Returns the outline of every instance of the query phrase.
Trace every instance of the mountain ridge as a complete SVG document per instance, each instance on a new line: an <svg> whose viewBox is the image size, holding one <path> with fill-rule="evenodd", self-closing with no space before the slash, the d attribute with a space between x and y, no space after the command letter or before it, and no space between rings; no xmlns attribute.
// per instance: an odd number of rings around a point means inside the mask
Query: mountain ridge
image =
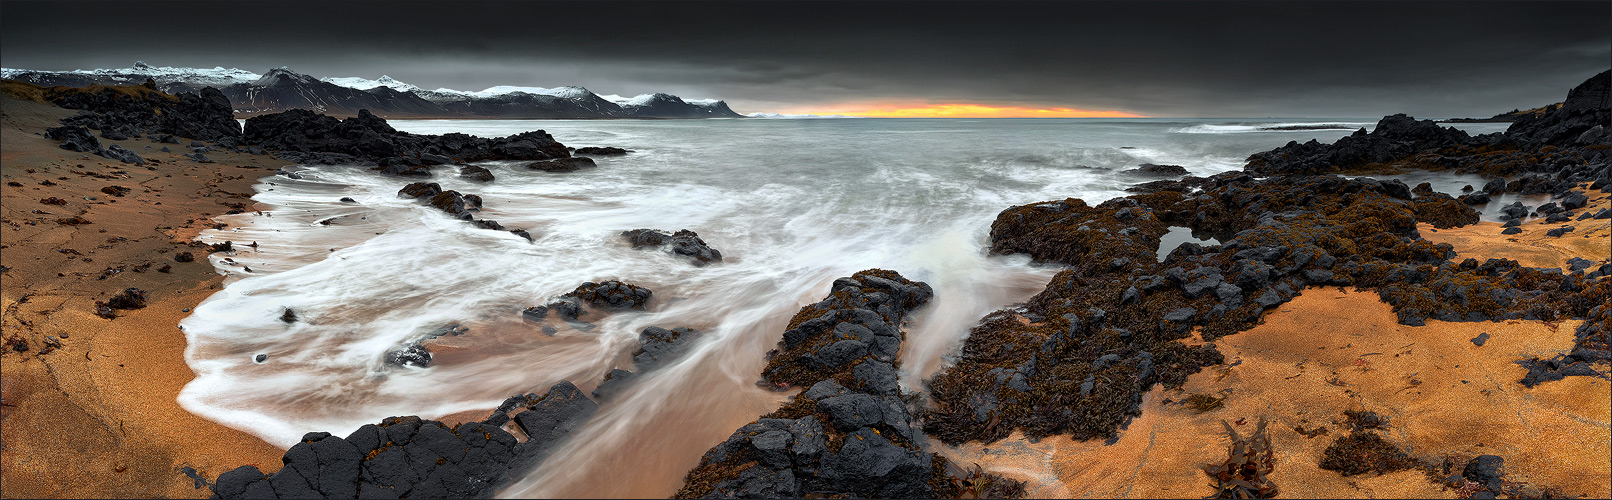
<svg viewBox="0 0 1612 500"><path fill-rule="evenodd" d="M237 68L216 67L211 69L152 66L138 60L131 68L58 71L0 68L0 77L43 86L134 85L151 79L158 89L168 93L196 92L209 87L221 91L229 100L238 119L300 108L334 116L357 116L361 109L387 118L636 119L743 118L720 99L686 99L666 93L641 94L634 97L602 96L578 85L549 88L501 85L474 92L443 88L428 90L384 75L375 80L359 77L316 77L281 66L260 74Z"/></svg>

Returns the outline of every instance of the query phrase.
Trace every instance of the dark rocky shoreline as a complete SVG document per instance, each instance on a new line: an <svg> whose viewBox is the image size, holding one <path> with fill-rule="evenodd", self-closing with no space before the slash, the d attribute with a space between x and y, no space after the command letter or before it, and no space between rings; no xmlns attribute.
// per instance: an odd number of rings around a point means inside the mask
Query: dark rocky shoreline
<svg viewBox="0 0 1612 500"><path fill-rule="evenodd" d="M1156 384L1177 388L1200 369L1226 361L1212 341L1258 325L1262 314L1313 286L1340 286L1376 292L1406 326L1430 319L1471 322L1582 319L1572 351L1550 359L1523 360L1528 387L1577 375L1606 378L1612 355L1612 263L1537 270L1505 259L1455 261L1452 247L1422 239L1417 223L1445 229L1477 222L1477 195L1548 193L1561 200L1534 213L1572 217L1583 196L1578 185L1612 193L1607 72L1573 89L1561 107L1518 120L1503 134L1472 135L1398 114L1332 144L1295 143L1250 156L1246 171L1139 184L1131 195L1092 206L1073 198L1008 208L992 223L990 252L1069 266L1027 303L988 314L969 334L954 364L927 382L934 402L925 408L896 384L902 320L934 295L928 286L876 268L835 281L831 296L796 313L760 377L773 389L809 388L780 409L742 428L705 454L676 497L793 497L809 495L892 497L1016 496L1023 483L960 469L922 448L923 432L948 444L998 441L1018 429L1031 439L1066 434L1078 439L1112 438L1139 411L1140 396ZM285 468L271 475L247 465L205 483L221 498L298 497L486 497L543 459L598 407L568 381L546 393L511 397L487 420L452 427L415 417L392 417L342 438L315 431L285 454ZM100 150L90 128L108 138L144 135L162 143L178 135L308 163L372 165L383 174L426 177L431 166L490 160L569 162L572 153L541 130L491 141L462 134L427 136L399 132L366 111L344 121L300 110L256 117L234 134L218 120L217 96L104 89L58 98L87 110L50 132L65 147L141 164L115 149ZM1494 180L1460 199L1394 181L1339 176L1399 173L1410 169L1475 173ZM418 181L399 192L485 228L508 231L494 221L474 219L481 198ZM634 247L665 247L699 265L722 259L693 233L638 230L622 234ZM640 373L679 356L700 335L691 329L658 329L641 334ZM612 307L642 307L650 293L623 282L579 286L576 298ZM1221 245L1183 244L1157 262L1158 239L1174 225L1215 237ZM602 398L635 373L617 369L593 395ZM1181 344L1197 329L1206 345ZM500 427L513 420L526 441ZM1156 166L1140 174L1174 174L1175 170Z"/></svg>
<svg viewBox="0 0 1612 500"><path fill-rule="evenodd" d="M897 382L897 354L905 334L900 328L907 313L927 303L934 294L926 283L909 281L893 271L869 269L835 281L829 298L802 308L791 321L776 349L768 353L768 363L758 384L778 389L809 387L784 406L735 431L727 440L706 452L674 498L774 498L807 497L892 498L1018 497L1023 494L1023 483L995 476L960 472L943 457L923 451L919 417L913 406L918 396L902 392Z"/></svg>

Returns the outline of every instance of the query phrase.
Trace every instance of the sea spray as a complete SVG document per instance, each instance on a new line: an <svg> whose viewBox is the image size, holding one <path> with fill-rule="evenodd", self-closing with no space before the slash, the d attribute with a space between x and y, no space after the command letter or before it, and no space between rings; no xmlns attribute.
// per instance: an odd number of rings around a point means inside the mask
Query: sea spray
<svg viewBox="0 0 1612 500"><path fill-rule="evenodd" d="M1029 298L1058 268L1030 265L1024 257L986 257L989 223L1006 206L1074 196L1093 202L1122 195L1136 177L1118 172L1145 163L1179 164L1200 177L1237 168L1248 154L1294 140L1333 139L1344 131L1211 135L1168 132L1194 123L1162 120L736 120L717 122L653 122L393 121L398 129L421 133L463 131L490 137L543 128L569 146L624 146L635 153L597 159L598 168L563 174L527 171L512 163L485 163L498 180L486 184L459 179L451 166L440 167L431 182L485 199L480 217L530 231L535 241L477 228L395 194L409 179L382 176L359 167L325 166L294 168L301 180L279 175L263 179L254 198L267 210L222 217L230 229L206 231L202 240L259 243L213 259L232 281L182 322L190 343L186 357L198 376L179 396L186 409L286 447L311 429L343 434L393 415L439 416L494 407L505 398L571 379L588 392L613 368L628 367L639 331L648 326L696 328L704 333L685 358L645 375L612 397L554 460L507 494L545 496L663 496L674 491L704 450L737 427L776 406L782 396L753 385L765 355L794 311L824 295L833 279L866 268L893 268L935 287L935 303L914 313L903 353L902 385L917 390L983 313ZM521 318L520 311L571 290L584 281L625 280L656 291L647 312L589 313L586 326L552 322L553 337ZM699 268L665 253L632 250L619 232L635 228L691 229L724 254L724 262ZM436 355L429 369L388 365L386 353L448 325L466 327L464 334L431 341ZM279 320L287 308L297 311L298 322Z"/></svg>

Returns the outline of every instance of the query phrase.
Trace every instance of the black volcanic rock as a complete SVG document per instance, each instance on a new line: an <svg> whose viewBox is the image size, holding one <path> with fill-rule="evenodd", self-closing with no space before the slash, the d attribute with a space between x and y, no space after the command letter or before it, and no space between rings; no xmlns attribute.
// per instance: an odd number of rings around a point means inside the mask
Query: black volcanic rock
<svg viewBox="0 0 1612 500"><path fill-rule="evenodd" d="M490 182L496 179L489 170L483 167L472 165L465 165L460 167L460 176L466 179L481 182Z"/></svg>
<svg viewBox="0 0 1612 500"><path fill-rule="evenodd" d="M739 429L703 455L699 465L686 475L684 485L673 498L797 497L870 498L960 498L960 478L949 475L947 459L922 450L919 420L901 394L892 363L864 357L832 370L815 361L845 342L891 338L890 346L872 348L884 351L899 350L902 318L931 299L933 293L927 284L911 281L892 271L871 269L835 281L830 297L801 309L792 320L777 350L771 352L760 384L775 388L810 387L784 406ZM992 496L1011 497L1022 493L1022 484L994 476L989 479L1008 487Z"/></svg>
<svg viewBox="0 0 1612 500"><path fill-rule="evenodd" d="M493 220L475 219L474 214L480 212L483 204L482 198L478 195L461 193L455 190L443 190L436 182L414 182L399 189L398 196L402 198L413 199L431 206L453 217L470 223L480 228L498 231L506 231L531 241L535 240L527 230L516 228L508 228Z"/></svg>
<svg viewBox="0 0 1612 500"><path fill-rule="evenodd" d="M147 162L135 153L118 145L114 144L107 148L96 151L96 154L110 159L114 159L124 163L128 163L142 165Z"/></svg>
<svg viewBox="0 0 1612 500"><path fill-rule="evenodd" d="M1196 333L1209 342L1257 325L1264 311L1288 301L1311 286L1347 286L1376 292L1405 325L1421 325L1428 319L1451 321L1557 320L1597 315L1612 280L1525 267L1504 259L1452 261L1454 248L1422 239L1418 223L1445 229L1478 221L1477 213L1466 203L1421 185L1412 190L1400 182L1326 175L1276 175L1263 180L1228 171L1197 184L1203 193L1164 190L1088 205L1076 198L1017 206L1000 213L990 231L992 254L1025 253L1034 260L1069 265L1026 304L989 313L968 335L954 364L928 382L933 401L924 429L943 442L996 441L1020 430L1029 439L1066 434L1078 440L1110 438L1139 412L1138 401L1156 383L1173 390L1201 368L1225 361L1212 344L1188 348L1176 341ZM1159 262L1153 258L1159 237L1171 226L1184 226L1222 241L1220 245L1182 247ZM1597 376L1587 363L1565 358L1530 362L1530 383L1574 375ZM1413 122L1383 128L1389 136L1406 138L1436 132ZM1605 336L1592 333L1579 342L1586 360L1605 350ZM1505 208L1508 214L1527 214L1523 205ZM1559 172L1577 169L1577 163L1560 162ZM1561 210L1548 204L1540 212Z"/></svg>
<svg viewBox="0 0 1612 500"><path fill-rule="evenodd" d="M1529 115L1516 120L1506 131L1506 135L1538 145L1552 145L1556 146L1606 144L1605 128L1612 125L1612 107L1608 107L1609 89L1612 85L1612 71L1603 71L1570 90L1562 106L1539 115ZM1603 132L1585 137L1587 132L1598 127ZM1579 141L1582 135L1585 141Z"/></svg>
<svg viewBox="0 0 1612 500"><path fill-rule="evenodd" d="M358 115L344 120L298 109L280 113L261 115L247 119L242 139L246 144L270 150L278 150L278 156L293 160L380 166L395 174L407 174L444 159L460 162L491 160L545 160L569 157L568 149L543 131L532 131L495 139L487 139L456 133L441 135L419 135L396 131L382 119L365 110L359 110Z"/></svg>
<svg viewBox="0 0 1612 500"><path fill-rule="evenodd" d="M1430 120L1416 120L1403 114L1397 114L1382 118L1369 134L1363 128L1329 145L1314 140L1301 144L1294 141L1282 147L1250 156L1246 170L1263 175L1331 173L1355 170L1371 164L1382 164L1404 159L1421 152L1468 144L1474 139L1465 132L1454 128L1441 126Z"/></svg>
<svg viewBox="0 0 1612 500"><path fill-rule="evenodd" d="M649 289L620 281L611 280L600 282L586 282L561 297L574 297L581 301L603 309L645 309L653 294Z"/></svg>
<svg viewBox="0 0 1612 500"><path fill-rule="evenodd" d="M97 86L84 88L55 87L38 89L46 101L64 108L79 110L79 114L61 120L64 125L100 130L103 137L113 140L122 140L142 135L172 135L209 141L222 141L227 144L239 138L241 129L231 113L229 101L215 89L204 89L197 93L168 94L143 86Z"/></svg>
<svg viewBox="0 0 1612 500"><path fill-rule="evenodd" d="M660 367L684 355L701 334L699 331L685 327L669 329L652 326L644 329L639 336L640 347L633 355L635 364L640 373Z"/></svg>
<svg viewBox="0 0 1612 500"><path fill-rule="evenodd" d="M576 157L574 158L561 158L557 159L531 162L523 165L523 167L528 169L554 173L565 173L574 172L586 168L596 167L596 163L592 159L584 157Z"/></svg>
<svg viewBox="0 0 1612 500"><path fill-rule="evenodd" d="M655 248L663 248L674 254L689 257L694 265L703 266L712 262L722 262L721 252L708 246L695 232L685 229L669 234L662 231L651 229L636 229L622 232L621 236L629 242L634 249Z"/></svg>
<svg viewBox="0 0 1612 500"><path fill-rule="evenodd" d="M1187 175L1189 173L1184 167L1177 165L1141 164L1138 168L1124 171L1123 173L1152 176L1169 177L1178 177Z"/></svg>
<svg viewBox="0 0 1612 500"><path fill-rule="evenodd" d="M630 151L622 148L612 147L583 147L575 150L573 154L593 155L600 156L624 155Z"/></svg>
<svg viewBox="0 0 1612 500"><path fill-rule="evenodd" d="M309 432L285 453L280 471L265 475L255 466L243 466L220 475L211 485L197 475L198 484L211 487L216 498L492 498L496 491L544 461L597 411L597 405L568 381L561 381L542 395L528 394L507 399L486 420L449 427L441 422L412 416L384 418L379 424L366 424L344 438L321 432ZM506 430L505 423L512 422L527 439L523 442Z"/></svg>
<svg viewBox="0 0 1612 500"><path fill-rule="evenodd" d="M100 143L84 126L60 126L45 129L44 138L63 141L59 148L79 152L95 152L101 149Z"/></svg>

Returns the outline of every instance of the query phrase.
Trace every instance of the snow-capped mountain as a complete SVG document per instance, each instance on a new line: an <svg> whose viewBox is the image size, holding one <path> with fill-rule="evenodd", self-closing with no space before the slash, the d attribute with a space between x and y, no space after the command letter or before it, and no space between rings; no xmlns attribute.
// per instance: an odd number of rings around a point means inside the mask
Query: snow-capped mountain
<svg viewBox="0 0 1612 500"><path fill-rule="evenodd" d="M628 98L616 95L601 96L602 98L618 105L630 114L637 116L671 118L740 117L722 101L713 99L685 100L673 95L662 93L653 94L643 94Z"/></svg>
<svg viewBox="0 0 1612 500"><path fill-rule="evenodd" d="M379 79L373 80L355 77L326 77L319 80L340 86L361 90L370 90L379 87L387 87L398 91L407 92L421 91L419 87L396 80L384 74Z"/></svg>
<svg viewBox="0 0 1612 500"><path fill-rule="evenodd" d="M165 92L193 92L204 87L215 87L228 96L238 115L254 115L294 109L307 109L333 115L355 115L362 108L384 117L594 118L687 118L742 117L718 99L687 100L661 93L625 98L613 95L601 96L579 86L554 87L496 86L474 92L443 88L428 90L384 75L377 79L354 77L331 77L317 78L282 67L261 74L239 69L154 67L138 61L132 68L61 71L40 71L0 67L0 77L47 86L132 85L151 79Z"/></svg>
<svg viewBox="0 0 1612 500"><path fill-rule="evenodd" d="M95 84L133 85L142 84L148 77L160 85L178 83L206 86L225 86L238 83L248 83L258 79L262 76L242 69L217 67L211 69L164 67L154 67L138 60L131 68L62 71L56 72L6 68L0 68L0 78L21 80L44 86L85 86Z"/></svg>

